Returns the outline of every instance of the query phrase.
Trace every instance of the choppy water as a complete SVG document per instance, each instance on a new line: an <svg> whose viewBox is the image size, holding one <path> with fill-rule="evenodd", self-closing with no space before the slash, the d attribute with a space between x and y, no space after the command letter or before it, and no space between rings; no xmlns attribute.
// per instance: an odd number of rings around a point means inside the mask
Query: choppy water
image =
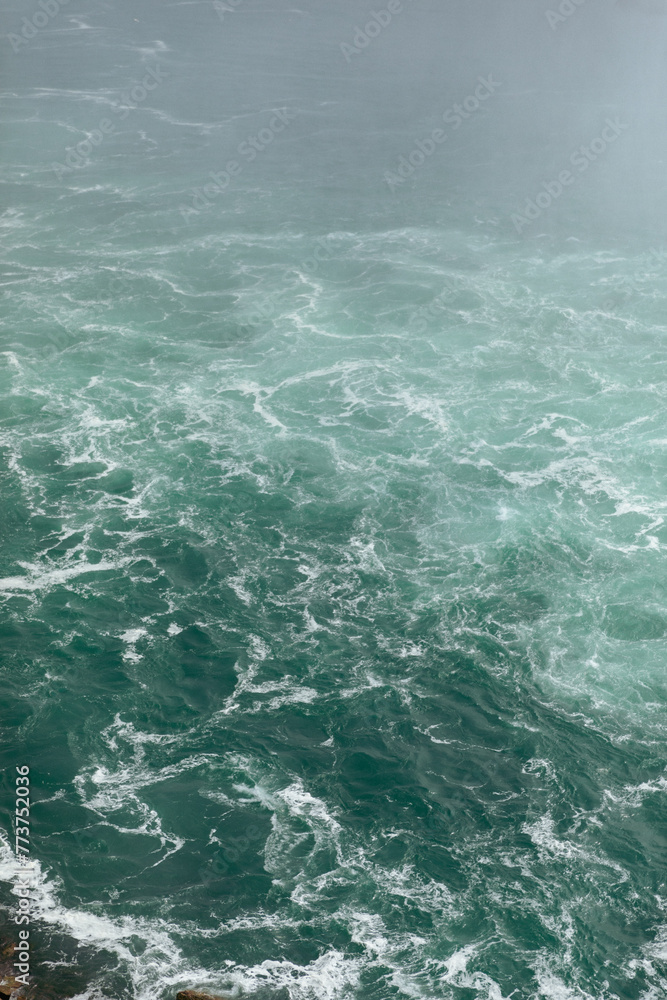
<svg viewBox="0 0 667 1000"><path fill-rule="evenodd" d="M448 30L442 7L416 1L351 65L340 52L367 8L313 3L135 4L132 11L71 1L17 53L6 46L1 401L3 742L7 809L15 764L31 767L35 935L46 959L77 962L85 977L71 992L169 997L186 985L282 1000L662 997L667 987L665 707L665 408L667 280L659 230L642 229L638 192L633 227L603 199L630 156L626 140L519 238L509 219L577 146L566 138L535 167L518 140L502 145L506 124L537 100L484 27L465 64L429 91L438 53L453 55L469 35ZM492 69L504 87L397 191L382 179L447 110ZM587 95L577 140L594 139L608 116L629 115L629 97ZM77 166L53 168L106 117L116 126ZM192 192L236 156L242 168L206 207ZM124 97L152 67L166 78L132 109ZM241 142L268 128L276 133L254 159L237 152ZM1 840L3 877L13 871L11 823ZM481 25L479 5L452 4L449 13ZM34 8L14 5L4 16L8 33ZM530 30L551 32L540 9Z"/></svg>

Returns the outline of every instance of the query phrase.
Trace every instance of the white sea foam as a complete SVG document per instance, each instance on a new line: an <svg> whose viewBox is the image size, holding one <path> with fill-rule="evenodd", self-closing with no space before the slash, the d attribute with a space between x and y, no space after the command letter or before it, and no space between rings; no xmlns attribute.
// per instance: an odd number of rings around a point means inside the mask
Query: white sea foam
<svg viewBox="0 0 667 1000"><path fill-rule="evenodd" d="M47 569L42 565L19 562L18 564L27 571L26 576L0 579L0 590L9 593L25 591L37 591L61 585L88 574L121 569L132 561L130 557L122 557L112 561L101 561L97 563L89 563L83 560L69 566L57 569Z"/></svg>
<svg viewBox="0 0 667 1000"><path fill-rule="evenodd" d="M631 786L625 786L620 792L604 791L604 797L608 804L631 808L637 808L642 805L647 796L667 792L667 777L662 775L657 778Z"/></svg>
<svg viewBox="0 0 667 1000"><path fill-rule="evenodd" d="M119 636L123 641L129 644L134 644L141 637L148 634L147 630L143 628L134 628L126 631Z"/></svg>
<svg viewBox="0 0 667 1000"><path fill-rule="evenodd" d="M150 1000L154 995L156 981L166 984L209 978L208 970L191 966L184 958L165 921L150 920L132 915L115 917L98 915L92 908L88 910L64 905L59 901L60 886L42 866L38 860L32 859L31 895L31 916L72 936L77 942L115 953L129 971L135 990L136 1000ZM13 884L16 870L16 860L4 834L0 832L0 880ZM138 938L147 945L142 956L137 958L129 944Z"/></svg>
<svg viewBox="0 0 667 1000"><path fill-rule="evenodd" d="M247 993L267 987L277 990L287 989L290 1000L352 1000L358 987L363 963L361 959L347 957L337 950L330 950L306 966L297 965L288 961L267 960L251 968L233 969L228 974L232 983Z"/></svg>

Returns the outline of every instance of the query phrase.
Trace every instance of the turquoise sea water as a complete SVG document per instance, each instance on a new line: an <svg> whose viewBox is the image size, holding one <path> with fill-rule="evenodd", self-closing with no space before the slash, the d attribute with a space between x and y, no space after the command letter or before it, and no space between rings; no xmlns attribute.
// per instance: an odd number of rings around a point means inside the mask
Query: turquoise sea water
<svg viewBox="0 0 667 1000"><path fill-rule="evenodd" d="M0 866L6 920L13 919L13 776L16 765L30 766L33 937L44 977L72 995L166 999L188 985L274 1000L575 998L657 1000L667 991L665 704L665 408L667 279L660 232L645 185L616 201L610 197L647 128L626 81L606 99L591 83L571 124L566 89L549 99L553 67L501 53L498 33L525 16L516 4L489 27L475 5L413 3L350 65L340 50L368 11L358 4L158 4L74 6L74 0L15 53L3 39L5 84L0 432L3 829ZM617 113L636 129L519 236L509 217ZM491 70L503 87L402 185L393 190L383 177ZM553 36L541 9L529 26L533 38L573 51L576 21ZM115 127L68 171L65 156L106 118ZM207 206L196 194L235 157L241 168ZM127 96L151 68L165 78L139 102ZM16 5L3 16L9 33L37 8ZM261 148L253 159L238 146L256 135ZM650 157L640 166L645 184L660 168ZM643 84L659 79L650 58L641 69Z"/></svg>

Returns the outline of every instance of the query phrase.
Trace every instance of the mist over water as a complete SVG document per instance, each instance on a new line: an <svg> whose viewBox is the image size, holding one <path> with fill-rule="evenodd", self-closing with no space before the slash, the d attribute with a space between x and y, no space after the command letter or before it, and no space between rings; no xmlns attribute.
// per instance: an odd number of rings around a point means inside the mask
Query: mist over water
<svg viewBox="0 0 667 1000"><path fill-rule="evenodd" d="M5 937L15 940L14 773L30 766L31 969L44 996L171 998L183 987L272 1000L464 1000L518 998L658 1000L667 991L665 704L665 499L667 4L659 0L336 0L178 0L9 2L1 13L2 136L0 418L3 829L0 833L0 899Z"/></svg>

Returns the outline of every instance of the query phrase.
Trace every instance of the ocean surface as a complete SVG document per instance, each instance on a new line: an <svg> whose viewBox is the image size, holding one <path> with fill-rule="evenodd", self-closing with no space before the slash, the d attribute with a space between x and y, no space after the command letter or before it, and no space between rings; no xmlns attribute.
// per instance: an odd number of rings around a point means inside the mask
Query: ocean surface
<svg viewBox="0 0 667 1000"><path fill-rule="evenodd" d="M31 948L41 995L168 1000L186 986L264 1000L661 1000L667 993L666 579L667 243L664 220L665 24L658 4L587 4L551 26L546 4L513 0L404 0L400 11L350 0L268 0L9 3L2 14L2 109L0 401L0 605L2 809L0 864L3 935L14 940L14 769L30 766ZM584 171L570 157L582 143L592 151Z"/></svg>

